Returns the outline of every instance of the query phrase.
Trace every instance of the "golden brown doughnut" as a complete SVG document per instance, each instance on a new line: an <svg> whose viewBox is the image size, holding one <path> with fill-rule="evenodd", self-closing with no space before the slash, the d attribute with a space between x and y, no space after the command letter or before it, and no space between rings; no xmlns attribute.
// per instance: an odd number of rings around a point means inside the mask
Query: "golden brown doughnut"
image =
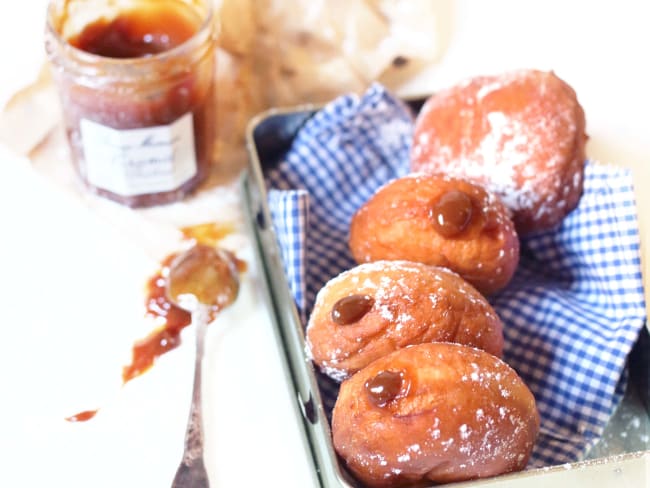
<svg viewBox="0 0 650 488"><path fill-rule="evenodd" d="M462 179L435 174L413 174L392 181L380 188L353 216L350 227L349 246L353 257L358 263L389 259L408 260L446 267L459 274L484 294L490 294L502 288L510 281L519 261L519 240L507 210L498 197L485 191L482 187Z"/></svg>
<svg viewBox="0 0 650 488"><path fill-rule="evenodd" d="M582 193L586 141L584 112L573 89L553 73L533 70L521 70L494 76L477 77L433 95L424 105L416 121L411 156L411 170L415 172L445 173L450 175L472 179L498 195L512 212L517 231L522 234L555 226L576 206Z"/></svg>
<svg viewBox="0 0 650 488"><path fill-rule="evenodd" d="M308 354L325 374L339 381L349 376L374 360L399 348L423 342L444 341L463 343L484 349L495 355L501 355L503 345L502 322L485 298L463 279L446 269L407 261L377 261L360 265L330 280L319 292L306 330Z"/></svg>
<svg viewBox="0 0 650 488"><path fill-rule="evenodd" d="M539 419L533 395L514 370L497 358L481 350L457 344L427 343L398 350L375 361L342 383L333 413L332 426L333 442L336 450L356 477L370 487L401 486L418 481L449 482L491 476L523 469L527 464L539 427Z"/></svg>

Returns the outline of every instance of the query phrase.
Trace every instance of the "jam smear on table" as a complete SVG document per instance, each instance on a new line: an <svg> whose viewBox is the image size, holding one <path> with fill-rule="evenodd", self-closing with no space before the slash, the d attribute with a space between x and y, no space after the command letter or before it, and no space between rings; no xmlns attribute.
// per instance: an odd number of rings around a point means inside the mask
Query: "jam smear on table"
<svg viewBox="0 0 650 488"><path fill-rule="evenodd" d="M146 316L163 319L164 324L143 338L136 341L132 348L132 359L130 364L124 366L122 373L122 380L124 384L142 374L151 368L157 358L181 344L180 332L191 323L191 314L170 302L166 295L166 278L169 268L177 253L172 253L162 260L160 270L149 279L146 285ZM181 231L186 239L191 239L200 244L213 245L235 230L234 224L206 223L182 228ZM87 410L68 417L64 420L71 422L83 422L92 419L98 410ZM246 262L235 258L239 272L245 272L248 267Z"/></svg>
<svg viewBox="0 0 650 488"><path fill-rule="evenodd" d="M215 246L223 239L234 232L235 228L234 224L229 222L207 222L190 226L182 227L181 229L184 239L193 240L197 243L208 245Z"/></svg>
<svg viewBox="0 0 650 488"><path fill-rule="evenodd" d="M137 341L132 347L132 362L123 368L122 379L125 383L148 370L153 364L156 358L180 345L180 331L191 323L191 314L170 302L166 296L166 284L165 275L176 254L171 254L163 260L161 269L154 276L150 278L147 284L146 309L146 315L153 317L162 317L165 321L163 326L155 330L144 338Z"/></svg>
<svg viewBox="0 0 650 488"><path fill-rule="evenodd" d="M158 7L142 8L122 12L112 19L101 18L89 24L78 34L68 40L71 45L86 52L105 57L124 59L150 56L169 50L181 44L189 39L197 32L199 27L196 21L186 16L180 15L177 9L168 8Z"/></svg>
<svg viewBox="0 0 650 488"><path fill-rule="evenodd" d="M98 410L87 410L78 413L69 417L67 417L64 419L70 422L83 422L89 420L95 416L97 414Z"/></svg>

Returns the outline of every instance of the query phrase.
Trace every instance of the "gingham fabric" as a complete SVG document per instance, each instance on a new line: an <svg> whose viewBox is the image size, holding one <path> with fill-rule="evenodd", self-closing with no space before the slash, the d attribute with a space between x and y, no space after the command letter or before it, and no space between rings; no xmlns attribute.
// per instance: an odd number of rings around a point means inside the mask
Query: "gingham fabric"
<svg viewBox="0 0 650 488"><path fill-rule="evenodd" d="M584 193L578 208L565 219L560 228L522 239L520 267L508 287L490 300L504 323L504 360L518 372L535 395L541 418L541 431L528 467L539 467L578 461L596 441L623 394L626 358L646 318L640 268L639 234L630 172L587 162ZM343 96L314 115L301 129L281 163L267 174L270 207L291 288L304 322L314 302L315 295L328 280L355 265L347 247L348 226L353 213L383 184L408 172L408 157L413 128L412 113L379 85L373 85L363 97ZM321 375L319 381L326 410L330 413L337 394L337 384Z"/></svg>

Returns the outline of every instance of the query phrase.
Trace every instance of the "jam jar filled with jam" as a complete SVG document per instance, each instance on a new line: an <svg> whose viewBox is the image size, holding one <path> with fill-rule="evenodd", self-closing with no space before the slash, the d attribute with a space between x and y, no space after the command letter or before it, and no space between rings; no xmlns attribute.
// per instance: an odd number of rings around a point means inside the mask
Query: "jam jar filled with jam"
<svg viewBox="0 0 650 488"><path fill-rule="evenodd" d="M46 48L61 97L64 121L74 166L82 182L92 192L132 207L143 207L178 201L196 188L209 174L216 134L215 121L215 57L216 23L213 17L212 0L53 0L47 9Z"/></svg>

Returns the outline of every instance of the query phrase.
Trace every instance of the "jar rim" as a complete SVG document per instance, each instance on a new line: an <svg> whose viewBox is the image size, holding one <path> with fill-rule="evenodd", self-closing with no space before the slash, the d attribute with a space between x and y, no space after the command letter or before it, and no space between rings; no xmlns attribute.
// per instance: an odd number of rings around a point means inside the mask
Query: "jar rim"
<svg viewBox="0 0 650 488"><path fill-rule="evenodd" d="M146 65L163 62L167 62L171 59L183 55L192 50L203 33L210 31L214 24L214 2L207 0L203 3L207 5L205 17L197 31L190 37L181 43L167 50L146 56L125 58L117 58L99 55L82 50L69 43L53 25L55 2L51 1L48 6L46 18L46 29L48 33L56 42L58 46L66 52L72 53L81 63L90 64L101 63L108 68L112 67L121 68ZM214 38L214 34L207 36L206 41L210 39Z"/></svg>

